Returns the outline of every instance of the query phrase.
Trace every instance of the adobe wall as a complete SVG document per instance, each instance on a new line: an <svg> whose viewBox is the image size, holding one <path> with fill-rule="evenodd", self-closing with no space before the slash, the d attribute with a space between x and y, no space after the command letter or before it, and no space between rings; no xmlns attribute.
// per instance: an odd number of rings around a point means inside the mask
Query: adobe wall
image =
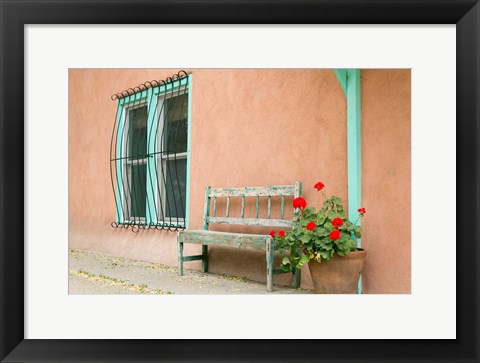
<svg viewBox="0 0 480 363"><path fill-rule="evenodd" d="M411 77L411 70L363 70L362 75L362 200L368 211L363 223L365 236L362 243L368 251L364 277L366 291L372 293L411 293Z"/></svg>
<svg viewBox="0 0 480 363"><path fill-rule="evenodd" d="M347 204L346 100L332 70L301 69L283 70L244 70L186 69L193 73L190 217L190 228L197 229L202 227L205 186L220 187L253 186L280 184L292 184L297 180L304 183L304 196L311 205L320 204L320 196L312 187L320 179L326 186L326 193L341 196ZM141 230L137 233L122 229L114 229L109 225L115 219L115 204L111 186L109 152L117 103L110 99L112 94L152 79L163 79L176 73L177 69L166 70L134 69L123 70L105 69L71 69L69 73L69 248L173 265L177 265L176 234L168 231ZM362 142L363 204L367 209L363 243L369 253L364 279L364 287L367 293L410 293L410 70L364 70L362 74ZM265 255L259 252L210 247L210 272L244 276L252 280L265 281ZM302 287L313 287L306 267L302 273ZM289 275L275 276L275 283L290 284ZM186 254L198 254L200 246L187 246ZM187 268L199 268L200 262L185 263Z"/></svg>

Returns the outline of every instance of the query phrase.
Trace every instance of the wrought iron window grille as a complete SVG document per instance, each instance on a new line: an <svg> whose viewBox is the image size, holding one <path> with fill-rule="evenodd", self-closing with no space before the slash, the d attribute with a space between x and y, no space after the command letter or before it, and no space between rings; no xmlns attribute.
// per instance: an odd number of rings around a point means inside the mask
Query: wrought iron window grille
<svg viewBox="0 0 480 363"><path fill-rule="evenodd" d="M186 228L186 210L187 160L189 156L188 144L189 104L189 75L183 70L166 79L158 81L154 80L112 95L112 100L117 101L117 108L111 141L110 154L110 165L111 181L116 207L116 218L110 225L115 228L125 228L137 232L141 229L151 229L177 231Z"/></svg>

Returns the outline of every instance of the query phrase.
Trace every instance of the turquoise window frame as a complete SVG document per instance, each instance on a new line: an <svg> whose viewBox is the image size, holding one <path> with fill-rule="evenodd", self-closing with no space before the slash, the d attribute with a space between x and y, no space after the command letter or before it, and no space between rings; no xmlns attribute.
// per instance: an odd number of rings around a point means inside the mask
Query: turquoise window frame
<svg viewBox="0 0 480 363"><path fill-rule="evenodd" d="M186 170L186 183L185 212L184 225L166 225L170 227L188 228L189 224L190 200L191 158L192 103L192 76L190 73L187 77L164 84L149 88L120 99L117 102L117 126L118 124L115 153L117 157L116 164L116 189L115 193L116 203L116 224L129 224L132 220L125 220L123 215L125 203L129 203L122 194L124 186L125 161L118 158L126 152L122 149L126 147L124 139L125 128L126 122L121 122L127 115L126 110L131 106L135 106L146 103L147 109L147 154L152 154L156 152L158 136L156 119L157 113L157 108L159 97L170 91L186 86L185 91L188 95L188 99L187 122L188 122L187 133ZM153 225L166 226L165 221L158 221L155 207L158 201L157 186L158 181L157 168L158 161L155 156L154 158L147 158L146 196L147 200L146 204L145 223L148 225Z"/></svg>

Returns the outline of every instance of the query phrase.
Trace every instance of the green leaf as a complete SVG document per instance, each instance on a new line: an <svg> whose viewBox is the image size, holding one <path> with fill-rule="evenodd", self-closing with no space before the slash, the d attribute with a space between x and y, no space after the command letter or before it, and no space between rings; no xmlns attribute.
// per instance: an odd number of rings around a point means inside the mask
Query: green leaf
<svg viewBox="0 0 480 363"><path fill-rule="evenodd" d="M319 252L319 253L323 259L327 260L331 259L331 256L332 258L334 252L333 249L328 251L323 251Z"/></svg>
<svg viewBox="0 0 480 363"><path fill-rule="evenodd" d="M302 263L302 265L308 262L309 261L309 257L305 255L303 255L300 260L300 263Z"/></svg>
<svg viewBox="0 0 480 363"><path fill-rule="evenodd" d="M282 260L282 265L290 265L290 261L288 257L284 257Z"/></svg>
<svg viewBox="0 0 480 363"><path fill-rule="evenodd" d="M300 262L305 263L309 261L309 257L307 255L303 254L300 258Z"/></svg>
<svg viewBox="0 0 480 363"><path fill-rule="evenodd" d="M327 229L323 228L319 230L318 233L319 236L324 237L329 236L329 232L330 233Z"/></svg>
<svg viewBox="0 0 480 363"><path fill-rule="evenodd" d="M309 207L304 210L303 217L301 218L311 218L314 214L315 216L315 208Z"/></svg>
<svg viewBox="0 0 480 363"><path fill-rule="evenodd" d="M310 241L311 237L307 235L302 235L300 239L303 243L308 243Z"/></svg>

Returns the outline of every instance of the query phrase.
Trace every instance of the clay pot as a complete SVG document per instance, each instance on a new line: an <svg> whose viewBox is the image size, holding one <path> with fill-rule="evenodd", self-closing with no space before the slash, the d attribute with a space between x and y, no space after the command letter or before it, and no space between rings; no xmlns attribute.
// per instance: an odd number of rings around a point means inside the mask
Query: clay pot
<svg viewBox="0 0 480 363"><path fill-rule="evenodd" d="M322 260L320 263L311 259L308 264L313 282L315 293L320 294L355 294L360 274L362 272L366 255L366 251L362 249L358 249L358 251L354 251L343 257L334 254L330 260Z"/></svg>

